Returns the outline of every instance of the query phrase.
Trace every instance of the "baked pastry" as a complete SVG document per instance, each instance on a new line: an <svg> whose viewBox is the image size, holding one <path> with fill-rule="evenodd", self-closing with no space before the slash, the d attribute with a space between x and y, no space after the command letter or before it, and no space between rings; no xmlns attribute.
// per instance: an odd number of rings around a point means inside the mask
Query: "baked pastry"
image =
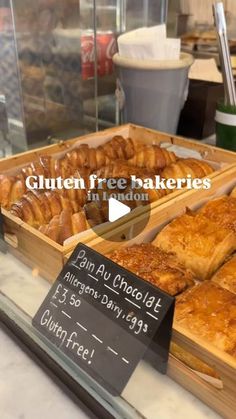
<svg viewBox="0 0 236 419"><path fill-rule="evenodd" d="M7 209L11 208L11 205L21 198L26 191L25 179L29 176L37 176L41 175L47 178L54 178L61 177L64 179L74 175L75 171L79 170L82 178L84 174L87 176L93 171L98 169L108 164L111 160L124 159L128 159L134 155L135 151L139 149L140 145L136 145L132 139L128 138L126 139L120 136L117 136L102 146L95 148L91 148L87 145L83 144L69 151L62 157L56 157L48 155L41 155L34 161L17 170L14 176L10 175L0 175L0 205ZM86 169L85 173L82 171Z"/></svg>
<svg viewBox="0 0 236 419"><path fill-rule="evenodd" d="M44 225L40 226L39 231L56 242L62 245L65 240L74 235L81 232L86 230L89 228L84 211L81 210L80 212L72 214L71 210L65 209L58 215L54 216L51 220L48 225Z"/></svg>
<svg viewBox="0 0 236 419"><path fill-rule="evenodd" d="M210 220L213 221L221 227L228 229L236 234L236 198L231 197L227 196L223 196L221 197L210 201L200 209L199 213L202 214Z"/></svg>
<svg viewBox="0 0 236 419"><path fill-rule="evenodd" d="M235 357L236 357L236 328L235 324L236 314L236 296L230 292L222 288L211 281L207 281L197 285L186 291L177 298L176 302L174 318L174 324L179 325L189 331L194 335L199 337L212 344L219 349L226 352Z"/></svg>
<svg viewBox="0 0 236 419"><path fill-rule="evenodd" d="M78 169L85 167L89 168L91 172L109 163L111 159L104 153L104 149L101 147L95 148L91 148L87 145L81 145L80 147L68 152L66 156L60 160L62 161L66 161L72 169L71 175Z"/></svg>
<svg viewBox="0 0 236 419"><path fill-rule="evenodd" d="M236 248L236 239L234 233L216 224L201 214L184 214L173 221L162 230L152 243L164 251L171 251L175 253L177 258L186 268L191 270L199 280L209 279L217 269L224 261L226 257L232 253Z"/></svg>
<svg viewBox="0 0 236 419"><path fill-rule="evenodd" d="M158 170L162 169L167 166L171 163L176 161L178 159L174 153L167 150L156 145L143 145L135 154L132 158L128 160L128 164L132 166L140 167L158 171Z"/></svg>
<svg viewBox="0 0 236 419"><path fill-rule="evenodd" d="M36 228L44 224L48 224L53 217L60 214L63 209L69 210L73 213L79 212L86 201L86 190L78 190L73 189L69 190L59 190L42 192L33 190L28 192L16 203L12 205L10 213L18 217L23 221Z"/></svg>
<svg viewBox="0 0 236 419"><path fill-rule="evenodd" d="M172 163L161 172L161 176L166 179L180 179L185 178L189 175L193 178L203 178L208 175L214 172L214 169L206 162L202 160L193 159L192 157L188 159L180 159L176 162Z"/></svg>
<svg viewBox="0 0 236 419"><path fill-rule="evenodd" d="M0 175L0 205L5 208L9 209L13 203L17 201L23 196L26 191L26 187L24 179L18 179L18 178L14 176Z"/></svg>
<svg viewBox="0 0 236 419"><path fill-rule="evenodd" d="M95 202L92 201L86 204L85 203L84 209L86 216L86 217L89 221L90 226L92 221L92 226L95 226L103 223L108 220L107 219L104 209L104 205L103 207L100 202L101 201Z"/></svg>
<svg viewBox="0 0 236 419"><path fill-rule="evenodd" d="M185 350L181 347L172 341L171 340L170 349L170 353L186 365L193 370L212 377L215 378L220 378L216 371L208 365L206 364L201 360L193 355L189 352Z"/></svg>
<svg viewBox="0 0 236 419"><path fill-rule="evenodd" d="M141 147L140 143L135 142L132 138L124 138L121 136L114 136L111 140L102 145L101 148L106 156L111 160L122 159L126 160L132 158L137 150Z"/></svg>
<svg viewBox="0 0 236 419"><path fill-rule="evenodd" d="M134 188L129 189L131 181L131 176L134 175L138 178L143 180L148 179L152 179L155 183L154 177L156 173L154 170L145 168L130 166L128 165L127 161L119 160L107 165L98 170L96 173L99 178L106 178L104 179L115 178L113 179L123 178L129 180L127 183L127 190L117 190L109 191L113 193L113 192L125 194L129 193L132 190L135 194L137 191L139 195L144 194L148 194L148 199L146 204L153 202L161 198L167 194L167 190L163 189L148 189L140 188L137 190ZM128 205L131 203L129 201ZM143 201L142 204L145 204Z"/></svg>
<svg viewBox="0 0 236 419"><path fill-rule="evenodd" d="M109 141L103 145L96 148L91 148L87 145L81 145L80 147L68 152L67 156L74 170L75 170L81 167L88 167L93 171L107 165L111 161L119 159L123 159L126 160L133 156L138 147L130 137L126 139L121 136L115 136Z"/></svg>
<svg viewBox="0 0 236 419"><path fill-rule="evenodd" d="M194 284L193 275L188 271L178 262L173 254L165 252L155 247L151 244L142 244L129 247L123 247L109 254L108 257L116 263L139 276L173 296L175 296Z"/></svg>
<svg viewBox="0 0 236 419"><path fill-rule="evenodd" d="M149 178L153 178L156 173L154 170L150 169L137 167L129 165L127 161L123 160L117 160L111 162L105 166L101 167L100 169L96 171L96 173L99 178L103 178L107 179L112 178L121 178L130 179L131 175L134 175L142 179Z"/></svg>
<svg viewBox="0 0 236 419"><path fill-rule="evenodd" d="M236 294L236 255L235 255L219 269L212 278L212 281L216 283L222 287L232 292L232 293Z"/></svg>

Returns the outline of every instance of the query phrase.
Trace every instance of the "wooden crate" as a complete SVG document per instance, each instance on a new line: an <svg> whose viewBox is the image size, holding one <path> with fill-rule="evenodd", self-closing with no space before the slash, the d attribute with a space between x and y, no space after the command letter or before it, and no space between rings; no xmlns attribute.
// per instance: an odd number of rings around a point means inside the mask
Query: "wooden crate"
<svg viewBox="0 0 236 419"><path fill-rule="evenodd" d="M173 146L177 146L182 151L189 152L196 152L204 159L212 163L216 170L210 177L213 178L221 172L229 170L236 162L236 153L223 150L194 141L185 139L171 135L128 124L123 126L113 128L100 132L87 135L54 145L26 152L7 158L0 160L0 173L13 173L18 168L37 159L40 155L50 155L61 156L71 149L81 144L89 144L92 148L103 144L116 135L121 135L125 137L131 137L133 140L147 144L155 144ZM86 243L112 230L117 228L125 222L123 218L114 223L109 223L97 227L96 233L90 230L72 238L62 246L56 243L5 210L2 210L6 231L5 238L12 252L30 266L39 270L40 274L52 282L55 279L62 268L65 255L72 251L80 239ZM151 209L166 204L171 200L175 200L185 192L183 190L174 192L151 204ZM136 210L131 212L125 219L127 221L141 215L148 210L144 207L140 207Z"/></svg>
<svg viewBox="0 0 236 419"><path fill-rule="evenodd" d="M201 376L170 354L168 369L168 375L224 417L231 419L235 417L236 407L236 360L229 355L219 350L212 345L193 335L178 325L174 323L173 330L172 340L184 350L190 353L208 365L217 373L220 378L215 387L215 379L210 384L209 377ZM203 190L196 192L190 191L159 207L152 210L150 220L143 232L136 237L128 241L121 243L114 241L124 235L129 236L133 230L133 224L137 224L142 221L143 215L131 221L120 227L115 231L107 233L104 237L91 241L88 245L97 251L104 255L122 246L128 246L138 243L150 242L163 227L176 217L184 213L187 207L193 210L196 210L210 200L225 193L229 193L236 185L236 167L228 171L217 176L213 181L211 190ZM67 261L70 255L69 253L64 260ZM151 374L149 367L147 374Z"/></svg>

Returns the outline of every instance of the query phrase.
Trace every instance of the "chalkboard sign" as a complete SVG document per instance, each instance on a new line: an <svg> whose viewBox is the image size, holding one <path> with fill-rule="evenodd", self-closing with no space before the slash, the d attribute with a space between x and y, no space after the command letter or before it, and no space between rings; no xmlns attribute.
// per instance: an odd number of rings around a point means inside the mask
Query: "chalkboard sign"
<svg viewBox="0 0 236 419"><path fill-rule="evenodd" d="M83 244L79 244L60 274L34 318L33 325L65 354L82 368L99 383L114 395L118 395L122 392L138 363L145 355L162 373L166 372L173 317L174 299L165 293Z"/></svg>

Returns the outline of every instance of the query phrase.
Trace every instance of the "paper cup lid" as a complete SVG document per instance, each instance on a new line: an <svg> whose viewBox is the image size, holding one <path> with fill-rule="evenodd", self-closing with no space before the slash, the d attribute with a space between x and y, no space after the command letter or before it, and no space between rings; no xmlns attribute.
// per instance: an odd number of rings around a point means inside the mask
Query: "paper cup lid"
<svg viewBox="0 0 236 419"><path fill-rule="evenodd" d="M151 70L155 70L160 69L158 70L179 69L189 67L193 64L194 60L193 56L189 54L185 53L180 53L180 60L140 60L123 57L117 53L113 57L113 63L119 67L130 68L130 69Z"/></svg>

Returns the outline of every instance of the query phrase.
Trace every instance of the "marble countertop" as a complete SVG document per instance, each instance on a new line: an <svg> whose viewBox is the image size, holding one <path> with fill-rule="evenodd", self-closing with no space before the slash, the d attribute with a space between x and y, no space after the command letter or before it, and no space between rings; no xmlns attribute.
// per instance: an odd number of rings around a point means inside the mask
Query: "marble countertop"
<svg viewBox="0 0 236 419"><path fill-rule="evenodd" d="M89 418L82 408L75 404L72 399L61 389L45 371L40 368L8 334L5 329L0 328L0 340L1 344L0 349L0 415L1 419L50 419L54 418L59 419L85 419Z"/></svg>
<svg viewBox="0 0 236 419"><path fill-rule="evenodd" d="M82 419L87 417L68 395L64 393L46 372L41 369L5 331L0 329L0 419L49 419L53 418L62 419ZM140 363L122 394L123 398L136 408L143 416L149 419L156 419L158 411L158 417L165 419L187 419L191 417L195 419L220 419L218 415L196 398L168 377L155 372L144 363ZM32 276L32 271L12 256L0 254L0 291L24 310L32 316L36 311L50 288L50 284L41 278Z"/></svg>

